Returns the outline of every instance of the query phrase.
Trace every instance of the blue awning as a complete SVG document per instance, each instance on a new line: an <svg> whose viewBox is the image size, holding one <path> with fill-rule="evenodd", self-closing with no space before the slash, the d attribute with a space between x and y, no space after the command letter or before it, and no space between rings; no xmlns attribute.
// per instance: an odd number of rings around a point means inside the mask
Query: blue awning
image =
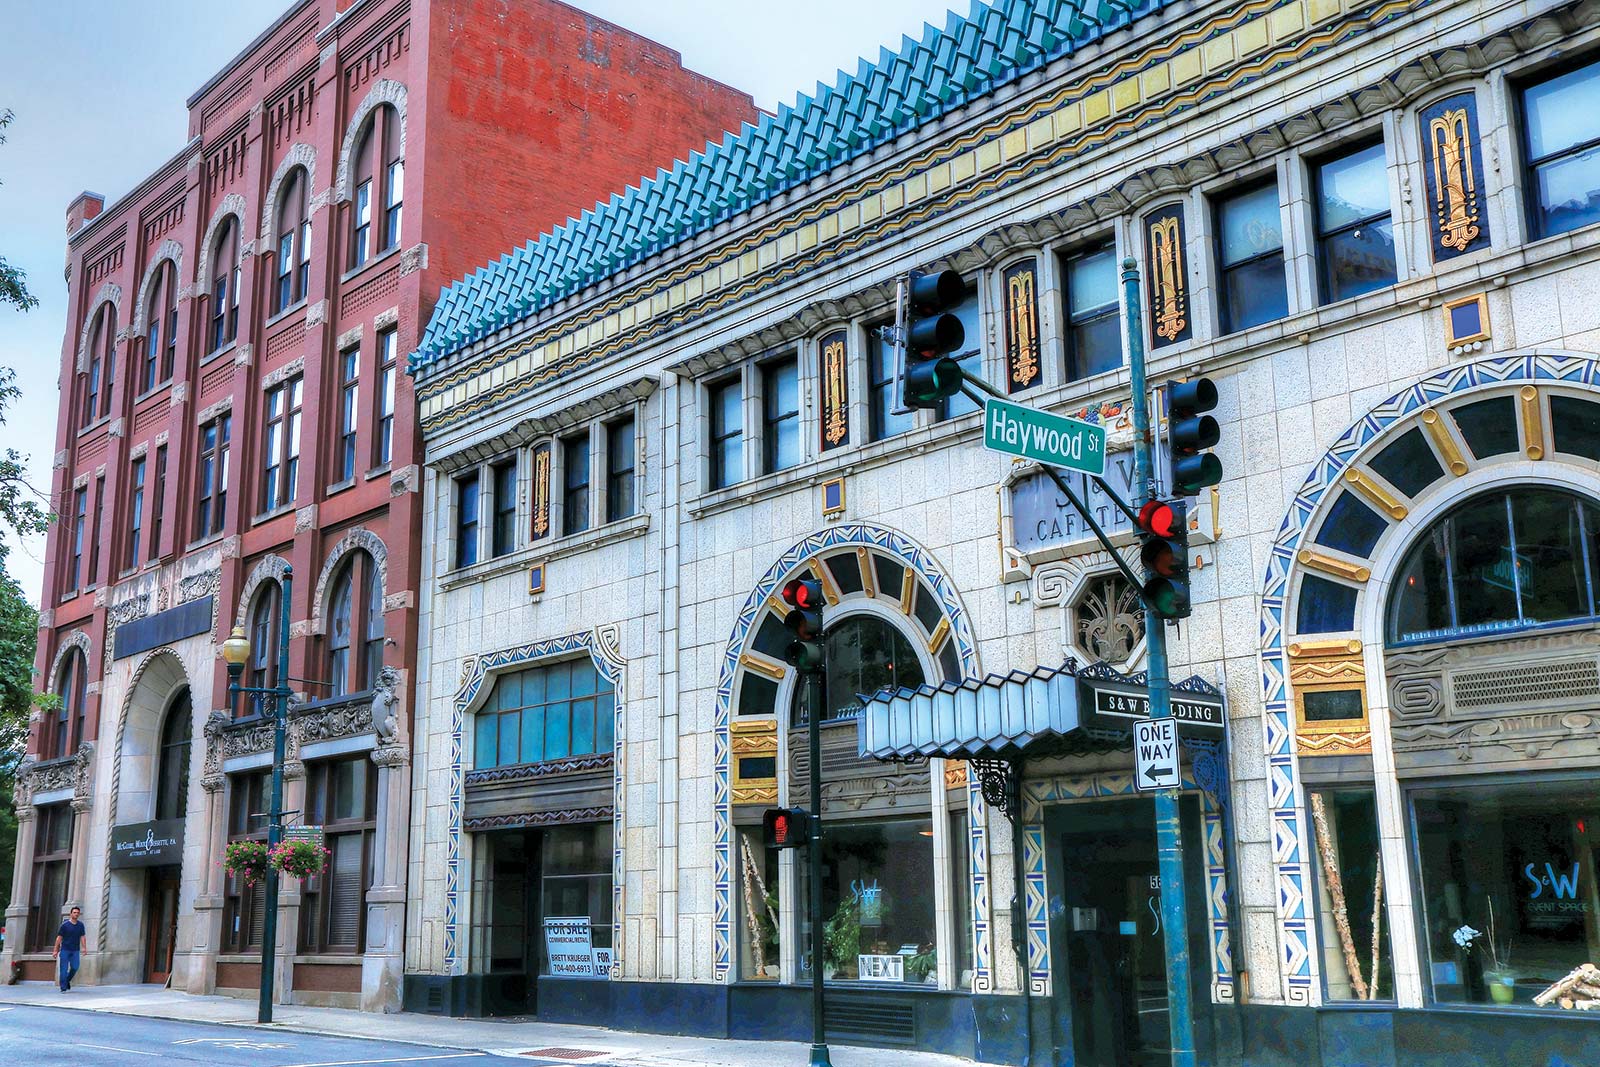
<svg viewBox="0 0 1600 1067"><path fill-rule="evenodd" d="M885 760L915 757L993 758L1015 755L1038 741L1066 737L1083 726L1079 703L1079 686L1074 663L1060 666L928 686L881 691L865 700L858 722L860 756Z"/></svg>

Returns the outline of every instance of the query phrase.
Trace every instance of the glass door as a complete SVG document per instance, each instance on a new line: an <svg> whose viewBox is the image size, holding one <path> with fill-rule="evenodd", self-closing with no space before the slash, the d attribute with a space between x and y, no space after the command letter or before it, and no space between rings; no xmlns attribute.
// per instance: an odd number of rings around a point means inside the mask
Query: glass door
<svg viewBox="0 0 1600 1067"><path fill-rule="evenodd" d="M176 939L180 874L177 867L163 867L150 870L147 898L148 909L145 982L163 985L169 980Z"/></svg>

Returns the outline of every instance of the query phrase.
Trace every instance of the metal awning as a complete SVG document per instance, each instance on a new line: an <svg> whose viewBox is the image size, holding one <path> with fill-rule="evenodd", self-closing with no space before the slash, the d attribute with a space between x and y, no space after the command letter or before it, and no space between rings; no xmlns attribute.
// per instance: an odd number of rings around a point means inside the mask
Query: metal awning
<svg viewBox="0 0 1600 1067"><path fill-rule="evenodd" d="M969 679L932 686L881 691L865 699L858 721L860 756L884 760L934 756L985 759L1012 757L1040 740L1066 738L1082 726L1076 665L1071 660L1058 667Z"/></svg>

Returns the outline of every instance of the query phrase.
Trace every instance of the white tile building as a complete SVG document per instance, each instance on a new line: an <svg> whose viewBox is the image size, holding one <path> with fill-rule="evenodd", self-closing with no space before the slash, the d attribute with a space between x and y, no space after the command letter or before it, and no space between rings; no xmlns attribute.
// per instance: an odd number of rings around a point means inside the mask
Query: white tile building
<svg viewBox="0 0 1600 1067"><path fill-rule="evenodd" d="M804 797L795 685L770 622L781 583L807 569L825 582L836 685L824 710L831 1027L834 1034L1019 1062L1024 1048L1092 1064L1165 1048L1161 939L1147 926L1154 853L1126 748L1087 736L1026 763L1022 849L963 761L886 765L859 759L849 684L928 684L1103 660L1137 671L1143 654L1131 589L1031 469L983 449L977 412L890 413L875 326L893 316L894 283L910 269L952 266L974 286L962 308L973 369L1026 404L1107 424L1117 471L1131 442L1118 261L1137 261L1152 381L1206 374L1219 382L1223 484L1200 498L1192 534L1194 615L1169 633L1176 679L1194 675L1225 692L1229 725L1221 763L1201 746L1187 765L1190 931L1204 1060L1247 1063L1269 1045L1315 1063L1494 1063L1512 1048L1586 1063L1600 1042L1565 974L1600 955L1595 874L1600 711L1593 534L1600 448L1600 304L1584 282L1600 275L1591 120L1600 7L1286 0L1239 7L1177 5L1054 34L1052 5L1000 4L934 33L447 290L413 364L427 445L426 526L406 1002L433 1011L509 1011L741 1035L806 1035L801 885L790 858L759 857L759 811ZM594 976L572 977L543 922L580 901ZM911 71L904 111L874 92L883 71ZM1479 1005L1470 1027L1441 1008Z"/></svg>

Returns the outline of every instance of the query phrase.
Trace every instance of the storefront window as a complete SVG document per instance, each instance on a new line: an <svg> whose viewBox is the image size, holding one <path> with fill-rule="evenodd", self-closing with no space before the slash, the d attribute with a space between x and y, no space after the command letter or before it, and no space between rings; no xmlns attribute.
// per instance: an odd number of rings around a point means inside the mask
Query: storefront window
<svg viewBox="0 0 1600 1067"><path fill-rule="evenodd" d="M956 988L971 990L973 976L972 963L972 942L973 938L971 892L972 886L970 863L970 829L967 811L960 811L949 814L950 838L951 897L953 913L954 939L954 972Z"/></svg>
<svg viewBox="0 0 1600 1067"><path fill-rule="evenodd" d="M223 916L223 950L232 953L260 952L264 919L264 884L259 881L247 881L242 877L230 874L225 876L225 894ZM270 771L262 770L229 775L228 841L253 840L265 842L268 838L268 807L270 803Z"/></svg>
<svg viewBox="0 0 1600 1067"><path fill-rule="evenodd" d="M1600 563L1595 536L1600 530L1600 509L1576 496L1558 491L1528 488L1479 496L1451 512L1417 541L1405 558L1390 609L1389 636L1391 643L1421 642L1514 630L1593 617L1596 613L1595 582Z"/></svg>
<svg viewBox="0 0 1600 1067"><path fill-rule="evenodd" d="M541 852L541 912L546 921L554 917L588 918L591 950L601 950L603 958L596 961L595 977L606 977L602 961L608 958L612 943L613 904L612 897L612 822L552 828L544 831ZM541 974L551 974L548 943L542 938Z"/></svg>
<svg viewBox="0 0 1600 1067"><path fill-rule="evenodd" d="M364 949L366 891L370 887L375 830L376 768L364 752L351 758L315 763L308 767L305 822L322 827L328 856L322 872L302 882L301 947L306 952L359 953Z"/></svg>
<svg viewBox="0 0 1600 1067"><path fill-rule="evenodd" d="M935 871L931 820L924 818L850 823L826 823L822 843L825 976L829 980L887 982L910 985L936 985L937 971L934 894ZM802 980L809 980L810 928L806 892L801 891L801 938Z"/></svg>
<svg viewBox="0 0 1600 1067"><path fill-rule="evenodd" d="M1384 910L1385 896L1381 873L1375 799L1371 789L1340 791L1312 791L1310 801L1318 866L1317 900L1327 1000L1394 1000L1389 939Z"/></svg>
<svg viewBox="0 0 1600 1067"><path fill-rule="evenodd" d="M65 907L72 846L73 814L68 803L38 806L35 815L35 851L28 924L28 949L35 952L50 951Z"/></svg>
<svg viewBox="0 0 1600 1067"><path fill-rule="evenodd" d="M776 981L780 975L779 933L780 897L778 851L764 847L761 833L757 828L739 831L738 850L739 882L738 889L744 921L739 932L741 952L740 980Z"/></svg>
<svg viewBox="0 0 1600 1067"><path fill-rule="evenodd" d="M1459 786L1413 790L1412 796L1432 989L1436 1001L1561 1008L1597 1005L1570 976L1575 969L1600 959L1600 926L1594 864L1600 857L1600 784L1590 780Z"/></svg>

